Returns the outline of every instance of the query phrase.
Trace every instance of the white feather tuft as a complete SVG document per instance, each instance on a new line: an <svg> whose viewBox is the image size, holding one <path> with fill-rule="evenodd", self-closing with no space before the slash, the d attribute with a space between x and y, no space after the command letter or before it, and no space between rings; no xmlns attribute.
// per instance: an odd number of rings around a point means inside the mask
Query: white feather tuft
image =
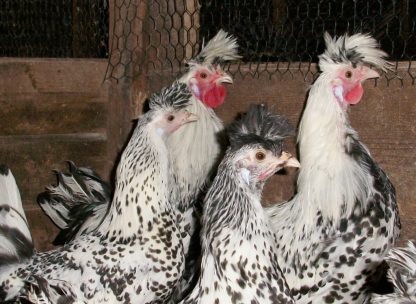
<svg viewBox="0 0 416 304"><path fill-rule="evenodd" d="M360 33L349 36L346 34L337 38L338 37L332 37L327 33L325 33L324 37L326 45L326 50L320 57L319 65L322 71L325 71L328 67L328 65L338 64L342 62L345 63L351 63L355 64L360 63L364 64L366 63L372 65L385 71L392 68L390 63L384 59L388 55L378 47L379 46L376 40L368 34L362 34Z"/></svg>
<svg viewBox="0 0 416 304"><path fill-rule="evenodd" d="M192 59L189 63L189 65L197 64L201 64L206 65L215 63L217 61L233 61L242 57L238 53L238 46L237 39L230 35L226 31L220 30L207 44L203 46L200 52L196 58Z"/></svg>

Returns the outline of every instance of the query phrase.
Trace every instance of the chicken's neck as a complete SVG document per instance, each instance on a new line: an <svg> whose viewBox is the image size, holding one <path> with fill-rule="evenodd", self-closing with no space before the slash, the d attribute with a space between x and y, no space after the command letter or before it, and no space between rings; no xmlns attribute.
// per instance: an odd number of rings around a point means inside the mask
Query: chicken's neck
<svg viewBox="0 0 416 304"><path fill-rule="evenodd" d="M209 216L204 217L204 238L210 242L221 232L224 227L227 227L227 231L232 230L234 231L233 235L249 239L265 226L264 212L260 202L262 188L252 189L242 180L237 171L226 163L222 163L210 189L207 194L204 204L204 214L208 214Z"/></svg>
<svg viewBox="0 0 416 304"><path fill-rule="evenodd" d="M134 239L140 236L144 229L150 234L152 229L157 229L161 215L172 212L171 200L175 200L174 193L170 191L171 183L168 153L163 139L152 129L145 124L141 125L139 123L128 145L123 153L117 170L116 185L112 203L104 221L99 230L102 236L119 241L126 241Z"/></svg>
<svg viewBox="0 0 416 304"><path fill-rule="evenodd" d="M192 207L192 203L200 193L206 182L208 182L214 168L220 156L221 150L218 133L223 129L222 123L215 114L212 109L207 108L198 100L194 96L192 101L187 110L197 115L199 120L188 125L185 125L171 135L167 142L172 156L173 171L175 176L175 180L179 188L180 199L178 201L178 207L180 211L185 211Z"/></svg>
<svg viewBox="0 0 416 304"><path fill-rule="evenodd" d="M357 133L351 126L347 114L347 109L343 109L334 96L329 80L323 74L312 87L301 122L298 139L301 165L298 180L298 192L294 199L299 205L297 216L301 217L306 225L313 227L316 223L316 219L318 212L328 221L336 223L343 216L351 214L357 201L362 203L368 195L367 191L371 188L371 181L368 176L368 170L360 164L351 152L351 146L359 145L361 149L366 149L359 143Z"/></svg>

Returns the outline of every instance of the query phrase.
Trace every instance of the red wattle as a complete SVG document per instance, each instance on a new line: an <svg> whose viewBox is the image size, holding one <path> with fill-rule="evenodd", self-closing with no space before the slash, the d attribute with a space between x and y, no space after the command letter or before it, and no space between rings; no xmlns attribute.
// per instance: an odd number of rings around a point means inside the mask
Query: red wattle
<svg viewBox="0 0 416 304"><path fill-rule="evenodd" d="M349 104L353 105L358 103L361 99L363 95L364 90L363 89L361 82L357 82L359 83L354 87L345 95L345 99Z"/></svg>
<svg viewBox="0 0 416 304"><path fill-rule="evenodd" d="M224 103L226 94L226 90L224 86L220 85L216 85L211 88L207 90L202 92L202 97L201 99L203 103L207 106L211 108L215 108L219 106Z"/></svg>

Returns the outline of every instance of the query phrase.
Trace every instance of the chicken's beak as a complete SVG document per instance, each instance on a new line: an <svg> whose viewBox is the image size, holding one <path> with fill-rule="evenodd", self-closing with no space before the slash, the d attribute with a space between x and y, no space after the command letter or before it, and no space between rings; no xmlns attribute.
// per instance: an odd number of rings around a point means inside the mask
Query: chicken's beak
<svg viewBox="0 0 416 304"><path fill-rule="evenodd" d="M259 177L260 180L264 180L280 170L285 167L300 167L300 164L298 160L289 153L287 152L282 152L282 155L279 157L274 157L274 161L273 162L266 171L262 172Z"/></svg>
<svg viewBox="0 0 416 304"><path fill-rule="evenodd" d="M196 114L189 112L188 111L184 119L184 124L191 122L197 121L198 120L198 116Z"/></svg>
<svg viewBox="0 0 416 304"><path fill-rule="evenodd" d="M217 78L217 83L224 83L233 84L233 80L231 76L228 74L224 72L219 76L218 80Z"/></svg>
<svg viewBox="0 0 416 304"><path fill-rule="evenodd" d="M362 71L362 78L361 80L363 81L367 79L378 78L380 77L380 74L376 71L369 68L365 66L363 66Z"/></svg>
<svg viewBox="0 0 416 304"><path fill-rule="evenodd" d="M285 167L291 167L300 168L300 162L293 156L290 153L284 152L282 153L282 157L284 156L287 160L286 159Z"/></svg>
<svg viewBox="0 0 416 304"><path fill-rule="evenodd" d="M300 164L298 160L289 153L284 151L283 151L281 156L278 159L277 166L278 168L291 167L299 168L300 166Z"/></svg>

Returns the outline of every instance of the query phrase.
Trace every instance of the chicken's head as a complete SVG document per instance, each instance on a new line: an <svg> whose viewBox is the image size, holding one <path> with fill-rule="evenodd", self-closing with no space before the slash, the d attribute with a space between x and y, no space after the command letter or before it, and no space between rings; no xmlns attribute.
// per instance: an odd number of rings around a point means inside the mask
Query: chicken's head
<svg viewBox="0 0 416 304"><path fill-rule="evenodd" d="M187 111L186 107L189 103L191 93L186 84L175 81L172 85L164 88L159 92L154 94L150 97L149 104L150 110L147 115L151 121L150 125L152 125L155 129L157 134L164 136L172 133L185 124L197 120L197 116L194 114Z"/></svg>
<svg viewBox="0 0 416 304"><path fill-rule="evenodd" d="M252 105L247 113L239 120L233 123L229 128L228 132L230 139L229 151L235 151L236 155L234 159L235 166L240 177L251 189L255 188L260 189L266 180L276 172L285 167L300 167L299 162L288 153L283 151L283 142L284 138L294 135L294 130L286 118L268 111L266 105Z"/></svg>
<svg viewBox="0 0 416 304"><path fill-rule="evenodd" d="M289 153L283 151L280 155L277 155L271 151L259 146L254 146L243 150L241 157L238 161L237 164L241 179L249 186L253 186L264 182L275 173L285 167L300 167L300 163Z"/></svg>
<svg viewBox="0 0 416 304"><path fill-rule="evenodd" d="M154 121L154 125L158 134L161 135L167 135L172 133L177 130L183 125L187 123L192 122L197 120L197 116L195 114L191 113L186 110L182 109L183 110L172 111L161 113L155 117Z"/></svg>
<svg viewBox="0 0 416 304"><path fill-rule="evenodd" d="M335 98L343 107L359 103L363 95L363 89L362 84L366 79L379 77L379 74L374 70L370 69L370 66L385 71L391 68L391 64L386 60L387 54L379 48L377 41L371 35L358 33L351 36L347 35L332 38L327 32L324 36L326 47L325 52L319 56L319 67L325 76L324 79L329 81Z"/></svg>
<svg viewBox="0 0 416 304"><path fill-rule="evenodd" d="M215 67L213 65L207 66L202 65L194 66L190 72L190 77L188 81L189 88L194 96L208 107L212 108L216 108L224 102L226 95L226 89L224 83L233 83L231 76L224 72L219 66Z"/></svg>
<svg viewBox="0 0 416 304"><path fill-rule="evenodd" d="M379 76L378 72L369 68L366 66L357 66L347 65L341 67L336 73L336 78L331 82L332 86L333 93L338 102L342 104L346 103L350 105L357 104L361 99L363 95L364 90L362 84L366 79L374 78L378 78Z"/></svg>

